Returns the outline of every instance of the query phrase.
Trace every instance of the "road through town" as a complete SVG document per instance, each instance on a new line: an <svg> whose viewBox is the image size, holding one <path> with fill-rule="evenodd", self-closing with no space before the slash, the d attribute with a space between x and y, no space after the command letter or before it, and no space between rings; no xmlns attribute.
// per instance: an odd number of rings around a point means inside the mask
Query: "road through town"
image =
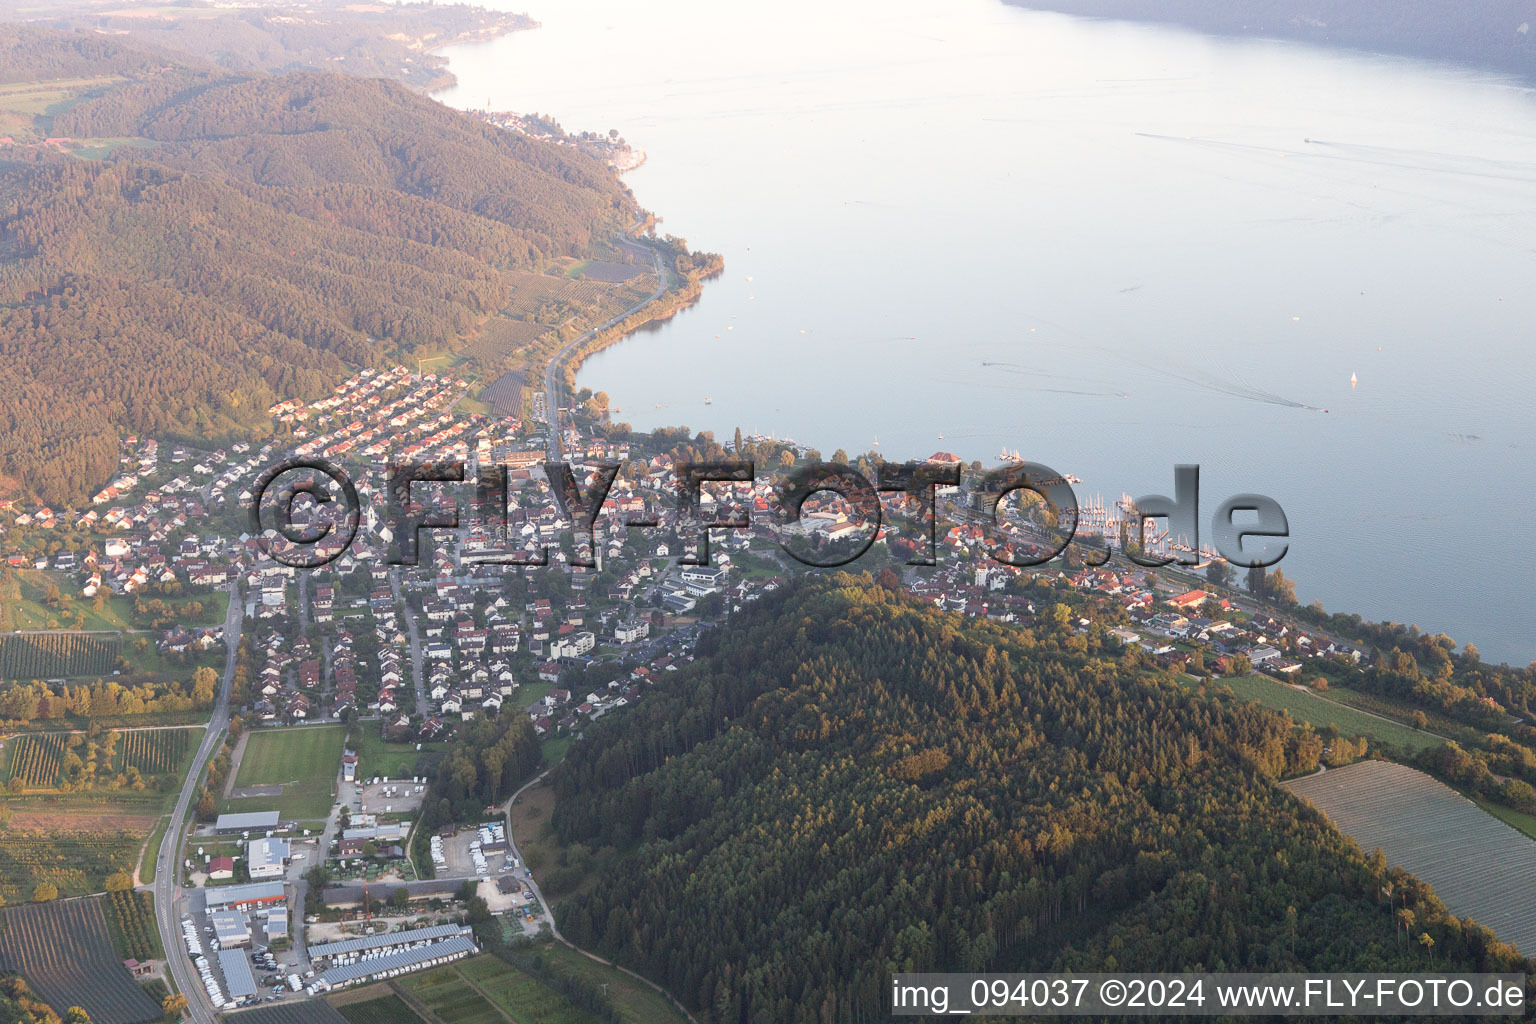
<svg viewBox="0 0 1536 1024"><path fill-rule="evenodd" d="M209 723L187 774L157 855L155 880L151 888L154 894L156 919L167 960L168 970L177 990L188 999L187 1017L196 1024L215 1024L214 1010L201 981L184 952L180 926L180 870L187 821L202 780L203 769L223 739L229 719L229 701L241 634L243 606L237 583L230 583L229 602L224 629L226 648L226 666Z"/></svg>

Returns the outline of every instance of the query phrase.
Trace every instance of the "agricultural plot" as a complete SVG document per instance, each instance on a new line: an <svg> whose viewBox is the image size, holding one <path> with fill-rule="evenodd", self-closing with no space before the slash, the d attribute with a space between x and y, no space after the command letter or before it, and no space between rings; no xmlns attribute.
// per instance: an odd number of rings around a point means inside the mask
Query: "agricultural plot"
<svg viewBox="0 0 1536 1024"><path fill-rule="evenodd" d="M401 985L425 1006L428 1011L440 1019L458 1024L505 1024L503 1017L489 1001L469 985L454 967L446 966L420 974L407 976L400 981Z"/></svg>
<svg viewBox="0 0 1536 1024"><path fill-rule="evenodd" d="M391 993L384 996L367 1000L339 1004L335 1007L350 1024L422 1024L422 1019L397 995Z"/></svg>
<svg viewBox="0 0 1536 1024"><path fill-rule="evenodd" d="M118 745L121 755L120 769L133 768L147 776L178 772L184 765L193 748L192 741L195 731L190 729L129 730L120 735Z"/></svg>
<svg viewBox="0 0 1536 1024"><path fill-rule="evenodd" d="M79 828L89 822L77 820L76 829L69 831L24 832L13 827L0 834L0 893L9 904L29 899L39 883L48 882L56 886L61 896L76 896L100 891L105 877L117 870L132 871L145 835L144 831L116 831Z"/></svg>
<svg viewBox="0 0 1536 1024"><path fill-rule="evenodd" d="M492 413L498 416L513 417L520 416L523 409L523 395L525 383L525 373L521 370L514 370L506 373L484 389L480 397L490 408Z"/></svg>
<svg viewBox="0 0 1536 1024"><path fill-rule="evenodd" d="M128 974L112 942L99 899L87 899L13 907L4 912L5 929L0 936L0 961L6 969L19 972L49 1004L55 1007L81 1006L95 1024L134 1024L161 1019L161 1009Z"/></svg>
<svg viewBox="0 0 1536 1024"><path fill-rule="evenodd" d="M598 1024L597 1018L575 1007L562 995L538 979L492 956L482 956L464 962L457 968L483 995L518 1021L539 1022L543 1024Z"/></svg>
<svg viewBox="0 0 1536 1024"><path fill-rule="evenodd" d="M129 890L108 893L104 898L109 929L122 957L142 960L159 959L164 957L153 916L151 897L147 892Z"/></svg>
<svg viewBox="0 0 1536 1024"><path fill-rule="evenodd" d="M618 263L600 260L590 260L582 270L582 276L592 280L608 283L623 283L649 272L649 268L625 263Z"/></svg>
<svg viewBox="0 0 1536 1024"><path fill-rule="evenodd" d="M610 966L599 963L559 943L551 943L541 948L541 955L548 966L564 976L583 978L590 984L602 987L624 1024L686 1024L685 1018L675 1009L668 999L642 982Z"/></svg>
<svg viewBox="0 0 1536 1024"><path fill-rule="evenodd" d="M122 773L131 767L147 780L158 775L177 773L184 767L193 748L194 729L132 730L112 733L110 737L111 756L108 774ZM5 743L4 778L12 793L51 789L58 786L69 741L67 733L22 733L10 737ZM86 747L76 748L77 756L87 757Z"/></svg>
<svg viewBox="0 0 1536 1024"><path fill-rule="evenodd" d="M92 676L99 677L110 675L119 653L122 641L118 635L72 632L14 633L0 636L0 679L27 680L66 677Z"/></svg>
<svg viewBox="0 0 1536 1024"><path fill-rule="evenodd" d="M64 752L64 743L61 736L54 734L22 734L12 738L9 743L8 782L15 783L15 788L26 789L52 788L57 785Z"/></svg>
<svg viewBox="0 0 1536 1024"><path fill-rule="evenodd" d="M347 1024L347 1019L328 1003L318 999L307 999L288 1002L243 1012L232 1018L240 1024Z"/></svg>
<svg viewBox="0 0 1536 1024"><path fill-rule="evenodd" d="M1366 851L1381 848L1390 863L1402 867L1430 884L1454 915L1473 918L1528 955L1536 951L1536 901L1528 897L1536 888L1536 842L1483 811L1448 787L1415 769L1389 762L1367 761L1285 783L1291 791L1316 806Z"/></svg>
<svg viewBox="0 0 1536 1024"><path fill-rule="evenodd" d="M88 632L116 632L132 628L127 615L133 599L121 596L108 597L99 608L94 601L80 600L74 596L77 585L74 575L67 572L28 569L16 571L14 575L0 582L0 632L78 630Z"/></svg>
<svg viewBox="0 0 1536 1024"><path fill-rule="evenodd" d="M548 326L528 321L497 315L486 321L477 334L465 347L464 354L486 365L493 366L522 348L536 341L550 330Z"/></svg>

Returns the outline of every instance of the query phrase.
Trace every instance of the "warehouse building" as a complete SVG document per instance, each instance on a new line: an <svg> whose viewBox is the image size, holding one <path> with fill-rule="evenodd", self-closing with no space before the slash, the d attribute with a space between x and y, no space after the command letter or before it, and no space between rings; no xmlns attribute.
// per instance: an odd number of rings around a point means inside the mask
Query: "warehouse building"
<svg viewBox="0 0 1536 1024"><path fill-rule="evenodd" d="M249 831L261 831L278 828L280 822L278 811L219 814L215 823L215 831L221 834Z"/></svg>
<svg viewBox="0 0 1536 1024"><path fill-rule="evenodd" d="M319 979L333 989L364 981L377 980L443 964L475 954L478 950L472 938L467 935L460 935L443 941L381 954L352 962L340 964L321 973Z"/></svg>
<svg viewBox="0 0 1536 1024"><path fill-rule="evenodd" d="M251 839L247 845L248 871L251 879L256 880L275 878L282 878L290 853L290 845L288 839L278 838Z"/></svg>
<svg viewBox="0 0 1536 1024"><path fill-rule="evenodd" d="M440 940L471 935L473 930L463 925L439 925L422 928L344 940L310 946L308 952L310 957L315 960L357 955L364 955L391 949L395 947L435 942Z"/></svg>
<svg viewBox="0 0 1536 1024"><path fill-rule="evenodd" d="M248 946L251 940L249 924L244 914L238 911L225 909L212 911L209 916L219 948L225 950Z"/></svg>
<svg viewBox="0 0 1536 1024"><path fill-rule="evenodd" d="M265 881L247 884L215 888L206 891L206 904L210 911L219 909L256 907L284 901L284 884L280 881Z"/></svg>
<svg viewBox="0 0 1536 1024"><path fill-rule="evenodd" d="M257 995L257 985L249 964L244 953L237 949L219 951L218 959L228 995L233 1000Z"/></svg>

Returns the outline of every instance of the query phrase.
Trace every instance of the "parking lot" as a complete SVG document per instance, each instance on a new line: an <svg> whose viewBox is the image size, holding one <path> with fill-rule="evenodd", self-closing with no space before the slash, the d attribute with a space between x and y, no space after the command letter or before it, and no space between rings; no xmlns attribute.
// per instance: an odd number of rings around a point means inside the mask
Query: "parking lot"
<svg viewBox="0 0 1536 1024"><path fill-rule="evenodd" d="M257 984L257 994L250 1004L275 1002L293 996L286 982L287 977L296 974L304 981L310 965L293 949L275 953L264 948L268 945L263 918L254 912L248 912L244 915L249 923L251 940L248 946L231 948L245 959ZM219 992L227 998L230 992L230 985L220 962L211 915L207 907L205 890L193 889L188 907L189 912L183 923L183 936L190 929L200 943L201 973L205 971L216 982ZM281 907L273 907L273 912L280 912Z"/></svg>
<svg viewBox="0 0 1536 1024"><path fill-rule="evenodd" d="M458 832L442 841L447 866L437 871L437 877L454 878L494 878L509 868L508 852L503 851L484 854L486 868L484 872L480 872L474 861L470 846L480 841L479 831L473 829Z"/></svg>
<svg viewBox="0 0 1536 1024"><path fill-rule="evenodd" d="M426 788L424 783L415 783L408 779L374 783L370 779L357 785L360 800L353 805L363 813L372 814L405 813L416 811L420 806Z"/></svg>

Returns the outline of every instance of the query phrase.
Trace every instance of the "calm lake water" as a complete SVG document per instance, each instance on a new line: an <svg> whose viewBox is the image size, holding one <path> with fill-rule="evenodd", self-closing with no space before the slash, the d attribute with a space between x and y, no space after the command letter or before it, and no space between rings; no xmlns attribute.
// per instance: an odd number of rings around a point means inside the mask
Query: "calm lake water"
<svg viewBox="0 0 1536 1024"><path fill-rule="evenodd" d="M1522 84L1443 65L1040 13L989 0L741 4L599 0L502 0L542 21L541 29L446 51L461 84L440 96L447 104L550 113L570 129L617 130L650 159L626 180L668 231L726 256L727 270L690 312L588 360L580 383L607 392L636 428L681 424L727 437L736 426L834 449L916 459L943 449L993 465L1004 447L1082 478L1079 499L1172 492L1175 462L1202 465L1202 519L1229 493L1262 491L1287 509L1294 541L1283 566L1303 600L1441 631L1519 665L1536 656L1530 565L1536 521L1536 425L1530 333L1536 306L1536 94Z"/></svg>

